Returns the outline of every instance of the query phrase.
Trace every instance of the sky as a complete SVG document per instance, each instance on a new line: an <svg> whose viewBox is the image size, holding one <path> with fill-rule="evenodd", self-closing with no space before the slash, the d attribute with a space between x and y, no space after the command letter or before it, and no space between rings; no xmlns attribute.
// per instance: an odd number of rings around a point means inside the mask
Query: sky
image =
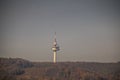
<svg viewBox="0 0 120 80"><path fill-rule="evenodd" d="M120 11L119 0L1 0L0 3L0 38L0 57L4 57L21 58L26 59L31 61L48 62L52 62L53 60L53 52L51 49L53 45L54 37L54 33L56 32L57 37L57 41L60 47L60 51L57 52L57 61L60 62L68 62L68 61L72 62L76 61L95 62L115 62L120 61Z"/></svg>

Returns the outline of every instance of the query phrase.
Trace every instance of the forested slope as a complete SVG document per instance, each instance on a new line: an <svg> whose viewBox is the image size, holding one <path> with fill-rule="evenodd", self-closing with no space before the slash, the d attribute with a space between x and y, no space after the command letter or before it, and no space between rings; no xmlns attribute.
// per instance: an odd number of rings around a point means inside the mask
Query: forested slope
<svg viewBox="0 0 120 80"><path fill-rule="evenodd" d="M30 62L30 61L19 58L0 58L0 80L120 80L120 63L104 63L86 62L59 62L55 64L50 62Z"/></svg>

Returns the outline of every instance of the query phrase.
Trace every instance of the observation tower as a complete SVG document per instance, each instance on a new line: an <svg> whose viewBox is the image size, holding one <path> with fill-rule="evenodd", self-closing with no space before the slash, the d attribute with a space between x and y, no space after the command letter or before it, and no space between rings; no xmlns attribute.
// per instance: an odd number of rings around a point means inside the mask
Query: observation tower
<svg viewBox="0 0 120 80"><path fill-rule="evenodd" d="M53 53L53 63L56 63L57 55L57 51L61 50L60 49L57 43L56 36L56 31L55 34L53 45L52 49Z"/></svg>

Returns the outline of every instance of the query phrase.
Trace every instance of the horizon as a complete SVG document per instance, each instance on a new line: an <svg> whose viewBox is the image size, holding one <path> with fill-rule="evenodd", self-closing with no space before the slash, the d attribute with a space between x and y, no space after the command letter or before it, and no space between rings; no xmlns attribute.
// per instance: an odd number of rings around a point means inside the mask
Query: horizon
<svg viewBox="0 0 120 80"><path fill-rule="evenodd" d="M112 62L103 62L91 61L57 61L56 63L75 63L73 62L78 63L120 63L120 61ZM0 57L0 58L11 59L21 59L26 60L32 62L37 62L40 63L38 62L43 63L51 63L55 64L54 62L50 61L33 61L28 59L17 57Z"/></svg>
<svg viewBox="0 0 120 80"><path fill-rule="evenodd" d="M1 12L0 17L1 17L0 32L1 41L0 42L1 43L0 48L0 57L14 57L12 58L18 57L29 60L34 61L46 62L47 61L52 62L53 60L53 52L51 48L52 48L54 39L54 32L56 32L57 42L58 43L60 47L60 51L57 52L57 61L60 62L73 61L77 61L104 62L119 62L120 60L120 48L119 50L120 44L120 12L119 7L120 9L119 1L113 0L97 0L99 1L93 0L79 0L71 1L57 0L59 1L53 0L14 0L8 1L10 0L3 0L5 1L0 1L0 8Z"/></svg>

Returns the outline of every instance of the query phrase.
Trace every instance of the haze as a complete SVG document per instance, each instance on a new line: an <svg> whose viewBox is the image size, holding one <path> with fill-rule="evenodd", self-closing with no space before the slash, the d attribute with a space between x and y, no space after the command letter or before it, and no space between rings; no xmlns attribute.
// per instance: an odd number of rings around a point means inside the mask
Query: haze
<svg viewBox="0 0 120 80"><path fill-rule="evenodd" d="M56 32L57 36L57 41L60 46L61 50L57 53L57 57L58 61L62 62L67 61L73 61L106 62L115 62L120 61L120 36L119 38L120 30L120 11L119 0L65 0L1 0L0 3L0 9L1 25L0 23L1 29L0 27L1 44L0 57L17 57L27 59L33 61L39 61L43 62L47 61L48 62L52 62L53 53L51 49L53 44L54 36L54 32Z"/></svg>

